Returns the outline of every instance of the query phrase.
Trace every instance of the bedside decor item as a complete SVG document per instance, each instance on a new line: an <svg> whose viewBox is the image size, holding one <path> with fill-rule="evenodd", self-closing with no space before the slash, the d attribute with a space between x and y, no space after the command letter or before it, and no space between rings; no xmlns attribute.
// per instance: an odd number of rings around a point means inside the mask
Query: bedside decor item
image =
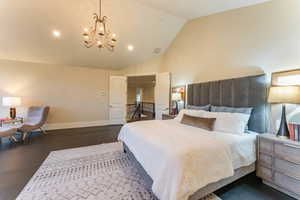
<svg viewBox="0 0 300 200"><path fill-rule="evenodd" d="M113 51L115 46L116 41L116 35L115 33L111 33L107 28L107 23L108 17L104 16L102 16L102 13L101 0L99 0L99 15L95 13L93 15L94 23L92 27L84 29L83 38L84 36L84 45L88 48L92 48L90 47L96 46L100 49L106 48L110 51Z"/></svg>
<svg viewBox="0 0 300 200"><path fill-rule="evenodd" d="M176 102L175 103L175 109L173 113L174 115L175 113L175 115L179 113L178 102L182 100L181 94L179 93L172 93L172 101Z"/></svg>
<svg viewBox="0 0 300 200"><path fill-rule="evenodd" d="M5 106L10 107L10 117L11 119L15 119L16 117L16 107L21 105L21 98L19 97L3 97L2 100L2 105Z"/></svg>
<svg viewBox="0 0 300 200"><path fill-rule="evenodd" d="M171 92L171 98L172 102L171 106L173 109L172 108L172 113L173 115L177 115L178 114L180 110L185 108L186 88L186 86L175 86L177 87L172 87Z"/></svg>
<svg viewBox="0 0 300 200"><path fill-rule="evenodd" d="M280 103L283 104L282 107L282 111L280 127L278 131L277 136L281 138L288 139L290 138L290 135L287 123L286 116L286 108L285 104L288 103L295 104L299 104L300 102L300 87L298 86L274 86L270 88L268 102L271 103L276 104Z"/></svg>
<svg viewBox="0 0 300 200"><path fill-rule="evenodd" d="M300 124L296 124L290 123L288 125L290 133L290 139L294 141L300 141Z"/></svg>

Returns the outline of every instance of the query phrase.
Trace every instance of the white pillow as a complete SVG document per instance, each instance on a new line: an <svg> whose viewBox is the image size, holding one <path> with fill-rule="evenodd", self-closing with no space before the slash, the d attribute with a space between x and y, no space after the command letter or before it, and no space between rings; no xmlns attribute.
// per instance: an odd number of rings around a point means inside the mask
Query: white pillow
<svg viewBox="0 0 300 200"><path fill-rule="evenodd" d="M239 134L244 133L250 117L250 115L246 114L238 113L234 113L216 112L207 112L201 117L212 118L216 118L215 124L214 127L214 131L224 132L228 133Z"/></svg>
<svg viewBox="0 0 300 200"><path fill-rule="evenodd" d="M175 118L176 120L181 121L182 119L184 114L185 114L196 117L204 117L205 113L209 111L199 110L184 109L183 108Z"/></svg>

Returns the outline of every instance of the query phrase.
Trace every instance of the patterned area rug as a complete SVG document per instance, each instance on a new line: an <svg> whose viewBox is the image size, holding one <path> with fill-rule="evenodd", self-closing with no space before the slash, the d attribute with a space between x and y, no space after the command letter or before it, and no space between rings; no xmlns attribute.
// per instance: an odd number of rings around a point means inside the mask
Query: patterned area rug
<svg viewBox="0 0 300 200"><path fill-rule="evenodd" d="M152 192L150 187L149 180L145 180L143 175L136 165L127 154L123 153L122 145L119 143L113 143L109 144L105 144L58 151L51 152L47 158L19 195L17 200L158 200ZM211 194L201 200L220 200L216 195Z"/></svg>

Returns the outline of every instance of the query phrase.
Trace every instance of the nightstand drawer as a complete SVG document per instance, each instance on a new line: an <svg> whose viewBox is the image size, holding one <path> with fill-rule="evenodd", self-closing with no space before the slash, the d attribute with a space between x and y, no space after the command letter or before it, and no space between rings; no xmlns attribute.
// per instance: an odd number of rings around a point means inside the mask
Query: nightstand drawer
<svg viewBox="0 0 300 200"><path fill-rule="evenodd" d="M263 179L270 181L272 180L272 170L263 166L259 165L257 171L257 176Z"/></svg>
<svg viewBox="0 0 300 200"><path fill-rule="evenodd" d="M269 154L272 155L273 153L273 142L270 141L262 138L259 141L259 151L265 153L265 154Z"/></svg>
<svg viewBox="0 0 300 200"><path fill-rule="evenodd" d="M274 146L274 152L275 156L281 159L289 161L300 165L300 145L284 144L276 143Z"/></svg>
<svg viewBox="0 0 300 200"><path fill-rule="evenodd" d="M261 165L271 168L272 166L272 156L267 154L261 153L259 155L259 159L258 163Z"/></svg>
<svg viewBox="0 0 300 200"><path fill-rule="evenodd" d="M274 177L274 181L276 185L281 186L281 187L286 189L299 195L300 193L300 180L298 180L298 179L283 175L283 174L275 172Z"/></svg>
<svg viewBox="0 0 300 200"><path fill-rule="evenodd" d="M283 173L285 175L293 177L299 179L300 182L300 165L295 164L288 161L283 160L275 158L274 163L274 169L279 172ZM300 191L300 188L299 189Z"/></svg>

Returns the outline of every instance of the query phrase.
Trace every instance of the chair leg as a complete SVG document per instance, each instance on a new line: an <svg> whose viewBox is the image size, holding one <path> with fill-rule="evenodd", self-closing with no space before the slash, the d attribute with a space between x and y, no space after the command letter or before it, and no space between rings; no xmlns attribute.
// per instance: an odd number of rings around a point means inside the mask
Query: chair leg
<svg viewBox="0 0 300 200"><path fill-rule="evenodd" d="M23 135L22 139L24 142L28 133L26 132L24 132Z"/></svg>
<svg viewBox="0 0 300 200"><path fill-rule="evenodd" d="M18 142L15 136L11 136L11 138L12 138L14 142Z"/></svg>
<svg viewBox="0 0 300 200"><path fill-rule="evenodd" d="M47 134L47 133L41 126L40 129L43 134Z"/></svg>

